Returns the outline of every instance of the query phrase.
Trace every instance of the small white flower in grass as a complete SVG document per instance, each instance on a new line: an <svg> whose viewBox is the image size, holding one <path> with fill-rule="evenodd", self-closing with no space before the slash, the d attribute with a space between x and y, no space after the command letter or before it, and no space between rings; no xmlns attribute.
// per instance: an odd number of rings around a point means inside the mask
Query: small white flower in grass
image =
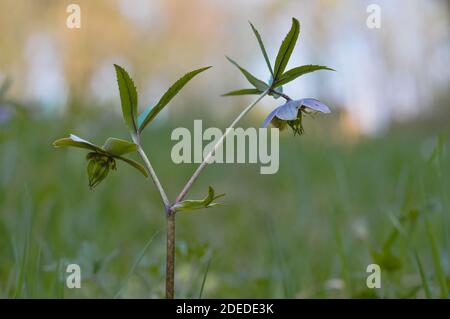
<svg viewBox="0 0 450 319"><path fill-rule="evenodd" d="M331 113L329 107L318 100L311 98L305 98L298 100L289 100L284 104L276 108L268 115L263 123L263 127L267 127L269 123L281 130L285 128L287 124L293 129L294 133L299 135L303 133L302 121L302 113L308 114L317 112L324 113Z"/></svg>

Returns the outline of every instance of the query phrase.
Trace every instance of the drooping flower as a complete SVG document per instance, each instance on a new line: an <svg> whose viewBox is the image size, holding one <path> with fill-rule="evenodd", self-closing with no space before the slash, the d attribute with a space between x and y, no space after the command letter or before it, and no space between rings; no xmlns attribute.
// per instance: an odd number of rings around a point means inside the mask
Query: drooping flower
<svg viewBox="0 0 450 319"><path fill-rule="evenodd" d="M303 114L308 114L316 112L325 113L331 113L331 112L328 106L317 100L312 98L306 98L298 100L289 100L284 104L276 108L268 115L264 121L262 127L268 127L269 123L278 128L282 130L288 125L293 129L294 133L299 135L303 133L302 118Z"/></svg>
<svg viewBox="0 0 450 319"><path fill-rule="evenodd" d="M100 182L106 178L110 170L116 170L116 159L121 160L132 166L142 173L145 177L149 176L146 170L142 165L135 161L124 157L122 155L136 151L138 146L134 143L129 142L125 140L114 138L108 138L102 147L98 146L75 135L71 134L68 138L63 138L55 141L53 144L56 148L63 147L68 147L68 146L86 149L92 151L87 154L86 158L88 162L87 170L89 182L89 187L92 189L97 186Z"/></svg>

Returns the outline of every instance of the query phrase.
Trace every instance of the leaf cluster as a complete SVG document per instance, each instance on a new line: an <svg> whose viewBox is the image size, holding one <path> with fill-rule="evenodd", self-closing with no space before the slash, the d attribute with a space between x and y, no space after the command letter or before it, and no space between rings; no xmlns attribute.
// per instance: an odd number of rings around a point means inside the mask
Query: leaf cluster
<svg viewBox="0 0 450 319"><path fill-rule="evenodd" d="M287 34L282 42L277 54L273 68L260 34L250 21L250 25L256 37L268 69L270 73L270 79L267 83L259 79L241 66L235 61L228 57L227 58L231 63L237 67L252 86L254 87L235 90L224 94L223 96L235 96L242 95L261 94L268 89L270 95L277 99L283 92L282 86L294 80L303 75L320 70L326 70L335 71L329 67L318 65L306 65L295 67L285 72L286 68L296 44L300 31L300 24L298 20L292 17L292 23L290 31Z"/></svg>

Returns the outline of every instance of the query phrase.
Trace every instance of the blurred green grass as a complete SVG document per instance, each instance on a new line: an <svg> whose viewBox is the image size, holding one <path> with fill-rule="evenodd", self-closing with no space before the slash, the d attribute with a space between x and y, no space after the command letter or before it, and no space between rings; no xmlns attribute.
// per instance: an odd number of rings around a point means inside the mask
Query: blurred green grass
<svg viewBox="0 0 450 319"><path fill-rule="evenodd" d="M209 260L210 265L202 294L203 298L242 297L290 298L297 297L365 297L424 298L427 284L432 297L442 296L442 279L439 275L439 266L444 274L444 283L448 285L450 248L449 221L449 154L439 154L430 162L429 157L437 142L435 132L400 131L381 138L363 139L356 143L339 142L325 134L315 134L322 119L315 119L305 136L293 138L289 132L282 134L280 149L280 171L275 175L259 175L259 165L225 164L209 166L190 193L192 198L203 197L209 185L226 194L223 207L192 213L178 214L177 222L176 297L196 298L199 294ZM51 147L53 140L73 133L100 143L110 136L126 138L127 132L119 119L110 115L80 113L61 119L34 119L16 118L2 124L0 135L0 298L94 298L125 297L156 298L164 296L165 220L158 194L152 184L126 165L118 164L118 171L113 173L92 192L87 185L85 152L77 150L56 150ZM189 177L196 165L174 165L170 158L172 128L183 125L191 127L192 121L184 120L149 129L144 135L144 145L172 200ZM377 253L386 257L382 261L382 289L366 289L367 265L373 263ZM82 266L82 289L65 289L65 267L70 262ZM133 267L147 243L148 247L137 265ZM393 236L392 244L385 243Z"/></svg>

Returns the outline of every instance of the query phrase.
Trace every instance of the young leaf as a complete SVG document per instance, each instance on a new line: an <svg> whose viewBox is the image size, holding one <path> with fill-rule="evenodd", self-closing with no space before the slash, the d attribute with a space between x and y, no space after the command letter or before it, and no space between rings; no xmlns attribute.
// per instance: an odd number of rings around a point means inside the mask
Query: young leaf
<svg viewBox="0 0 450 319"><path fill-rule="evenodd" d="M178 80L170 87L153 108L150 107L141 114L138 121L139 125L139 132L141 132L171 100L190 80L198 74L210 68L210 66L192 71L186 74Z"/></svg>
<svg viewBox="0 0 450 319"><path fill-rule="evenodd" d="M291 55L297 41L300 30L300 25L298 20L292 17L292 25L290 30L283 41L281 45L278 53L276 59L274 69L274 78L276 82L284 71L286 67Z"/></svg>
<svg viewBox="0 0 450 319"><path fill-rule="evenodd" d="M236 62L230 58L228 57L226 57L227 59L239 69L250 83L256 87L254 88L256 88L261 91L265 91L269 86L264 82L263 81L258 79L246 70L243 68Z"/></svg>
<svg viewBox="0 0 450 319"><path fill-rule="evenodd" d="M64 138L56 140L53 144L53 146L58 148L71 146L85 149L102 153L104 153L103 149L100 147L71 133L68 138Z"/></svg>
<svg viewBox="0 0 450 319"><path fill-rule="evenodd" d="M219 198L225 195L226 194L222 194L216 195L215 194L214 190L210 185L208 191L208 196L207 196L202 200L185 200L172 206L172 210L175 212L182 212L195 210L205 208L209 208L217 206L222 204L216 203L212 203L215 199Z"/></svg>
<svg viewBox="0 0 450 319"><path fill-rule="evenodd" d="M250 88L252 89L242 89L229 92L222 95L223 96L232 96L245 95L250 95L259 94L263 93L259 90L255 88Z"/></svg>
<svg viewBox="0 0 450 319"><path fill-rule="evenodd" d="M148 173L144 166L143 166L137 162L133 160L120 156L113 156L113 157L121 160L127 163L138 170L139 171L146 177L148 177Z"/></svg>
<svg viewBox="0 0 450 319"><path fill-rule="evenodd" d="M259 33L252 23L250 22L249 22L255 35L257 39L263 55L272 77L274 76L274 73L269 59L264 45L261 37Z"/></svg>
<svg viewBox="0 0 450 319"><path fill-rule="evenodd" d="M275 88L285 84L305 74L313 72L320 70L324 70L335 71L334 69L324 66L316 65L302 65L304 66L297 67L290 70L286 72L275 82L274 86Z"/></svg>
<svg viewBox="0 0 450 319"><path fill-rule="evenodd" d="M135 144L125 140L114 138L108 138L104 144L102 148L107 152L113 155L117 156L122 155L136 151L138 146Z"/></svg>
<svg viewBox="0 0 450 319"><path fill-rule="evenodd" d="M57 140L52 144L56 147L65 147L69 146L81 148L91 151L87 155L88 165L87 170L89 178L89 187L93 188L106 178L110 169L116 170L116 164L115 159L120 159L136 169L146 177L148 177L148 172L142 165L135 161L121 156L121 155L135 151L138 148L136 144L123 140L115 138L108 138L102 148L88 141L71 134L70 137Z"/></svg>
<svg viewBox="0 0 450 319"><path fill-rule="evenodd" d="M137 112L138 104L137 95L137 91L133 81L127 72L121 67L115 64L114 65L115 69L119 88L123 117L127 126L128 126L134 136L138 131L137 122Z"/></svg>

